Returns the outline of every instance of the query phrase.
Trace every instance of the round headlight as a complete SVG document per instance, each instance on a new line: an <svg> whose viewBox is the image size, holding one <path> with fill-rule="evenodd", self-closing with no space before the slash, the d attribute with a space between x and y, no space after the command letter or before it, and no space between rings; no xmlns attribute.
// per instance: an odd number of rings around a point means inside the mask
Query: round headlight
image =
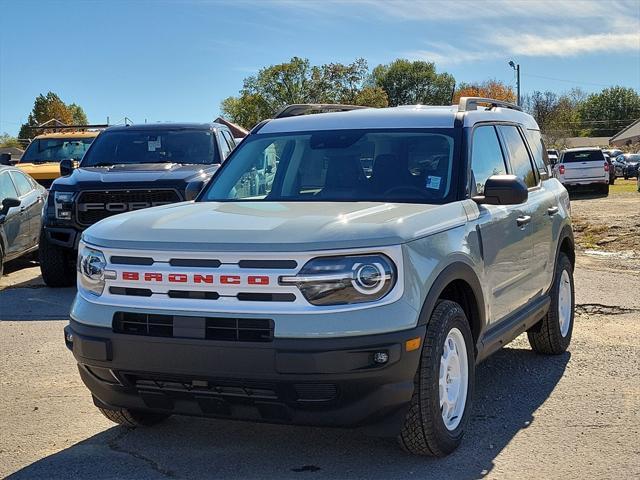
<svg viewBox="0 0 640 480"><path fill-rule="evenodd" d="M369 302L380 300L392 290L396 282L397 276L395 265L386 255L380 254L357 255L326 257L317 257L306 263L296 276L280 278L280 283L285 285L290 284L296 285L307 301L314 305L339 305Z"/></svg>
<svg viewBox="0 0 640 480"><path fill-rule="evenodd" d="M84 246L80 248L78 262L78 269L80 274L79 279L79 283L82 288L96 295L101 295L103 291L105 283L105 271L107 263L103 253L98 250Z"/></svg>

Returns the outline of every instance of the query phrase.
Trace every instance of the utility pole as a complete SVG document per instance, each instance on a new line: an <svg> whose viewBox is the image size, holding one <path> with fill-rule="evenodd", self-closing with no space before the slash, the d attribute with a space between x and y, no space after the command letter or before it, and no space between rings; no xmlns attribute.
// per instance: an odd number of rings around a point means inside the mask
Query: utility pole
<svg viewBox="0 0 640 480"><path fill-rule="evenodd" d="M513 68L516 73L517 89L517 105L520 106L521 104L521 93L520 72L520 66L519 64L515 64L513 61L509 61L509 65Z"/></svg>

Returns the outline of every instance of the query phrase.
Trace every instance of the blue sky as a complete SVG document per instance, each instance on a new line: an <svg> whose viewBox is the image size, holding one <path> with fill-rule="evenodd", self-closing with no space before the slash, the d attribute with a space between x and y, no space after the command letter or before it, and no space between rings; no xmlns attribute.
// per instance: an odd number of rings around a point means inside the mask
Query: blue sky
<svg viewBox="0 0 640 480"><path fill-rule="evenodd" d="M515 85L514 73L506 63L511 59L521 63L523 92L538 90L564 91L577 86L590 93L615 84L640 89L640 0L618 1L543 0L537 1L394 1L218 1L52 1L4 0L0 8L3 20L0 30L0 132L16 134L38 94L53 90L66 102L83 106L91 122L103 123L109 115L112 123L126 116L136 121L209 121L217 116L221 99L238 93L244 78L265 66L289 60L293 56L308 57L312 63L350 62L359 57L365 58L371 68L399 57L434 61L439 71L451 72L458 81L482 81L492 77Z"/></svg>

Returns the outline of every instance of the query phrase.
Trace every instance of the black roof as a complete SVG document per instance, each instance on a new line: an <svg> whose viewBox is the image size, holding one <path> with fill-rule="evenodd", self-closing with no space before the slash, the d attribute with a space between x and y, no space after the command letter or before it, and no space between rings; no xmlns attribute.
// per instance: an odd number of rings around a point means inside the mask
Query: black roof
<svg viewBox="0 0 640 480"><path fill-rule="evenodd" d="M219 128L224 126L217 123L149 123L147 124L119 125L108 127L105 131L135 130L156 131L161 131L182 129L195 130L209 130L213 128Z"/></svg>

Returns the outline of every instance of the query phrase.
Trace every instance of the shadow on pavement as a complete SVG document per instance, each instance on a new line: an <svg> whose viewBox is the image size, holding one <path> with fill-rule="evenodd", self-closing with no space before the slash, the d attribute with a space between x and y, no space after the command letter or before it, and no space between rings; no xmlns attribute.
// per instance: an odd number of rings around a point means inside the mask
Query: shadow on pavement
<svg viewBox="0 0 640 480"><path fill-rule="evenodd" d="M114 427L62 451L33 463L9 477L14 480L28 478L136 478L342 478L403 478L470 479L482 477L492 470L495 458L517 433L535 421L535 412L547 399L564 373L571 353L553 357L539 356L528 350L507 348L498 352L478 367L475 400L472 420L466 437L460 449L445 459L416 457L403 453L392 439L381 439L364 436L356 431L273 425L181 417L173 417L159 427L129 431L121 427Z"/></svg>

